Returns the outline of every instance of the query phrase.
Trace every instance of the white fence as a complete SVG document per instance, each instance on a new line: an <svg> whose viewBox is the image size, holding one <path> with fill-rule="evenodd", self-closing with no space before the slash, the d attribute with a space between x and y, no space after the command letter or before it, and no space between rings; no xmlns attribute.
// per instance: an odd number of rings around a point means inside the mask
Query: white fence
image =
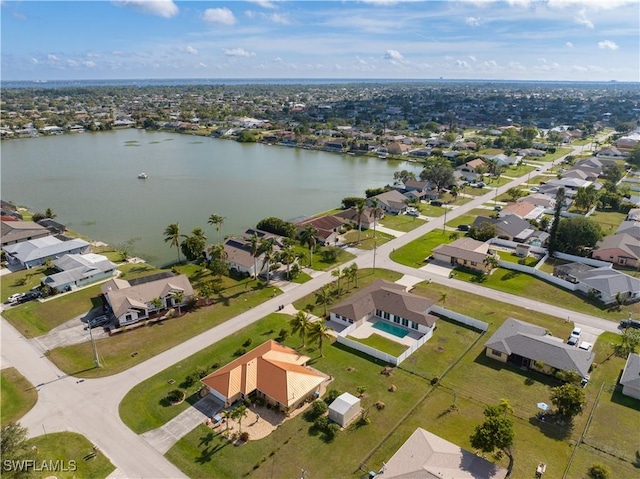
<svg viewBox="0 0 640 479"><path fill-rule="evenodd" d="M554 256L559 259L575 262L586 264L591 266L600 267L612 267L612 263L595 259L578 256L573 255L559 252L555 252Z"/></svg>
<svg viewBox="0 0 640 479"><path fill-rule="evenodd" d="M490 245L502 246L503 247L510 248L515 250L516 246L522 244L510 240L495 238L493 238L488 241ZM547 252L546 248L535 246L530 246L530 252L537 254L544 254Z"/></svg>
<svg viewBox="0 0 640 479"><path fill-rule="evenodd" d="M430 312L444 316L454 321L473 327L482 331L487 331L488 327L488 323L483 322L462 314L461 314L435 305L431 307Z"/></svg>
<svg viewBox="0 0 640 479"><path fill-rule="evenodd" d="M547 273L535 268L511 262L499 260L498 263L500 267L507 269L514 270L529 274L571 291L575 291L578 289L576 284L566 281Z"/></svg>

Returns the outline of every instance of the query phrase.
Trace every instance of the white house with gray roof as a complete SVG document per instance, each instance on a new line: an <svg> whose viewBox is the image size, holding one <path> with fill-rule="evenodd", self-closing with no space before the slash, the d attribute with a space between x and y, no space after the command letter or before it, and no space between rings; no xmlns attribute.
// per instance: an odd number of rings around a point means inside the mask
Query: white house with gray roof
<svg viewBox="0 0 640 479"><path fill-rule="evenodd" d="M508 318L485 344L487 356L491 358L504 363L508 362L518 367L524 367L548 374L553 374L556 370L567 371L574 371L583 377L587 375L595 357L594 353L565 344L562 338L555 337L548 334L545 328L511 318Z"/></svg>
<svg viewBox="0 0 640 479"><path fill-rule="evenodd" d="M53 265L60 272L47 276L42 279L41 283L46 286L53 288L61 292L68 291L106 279L115 275L117 271L117 265L109 260L105 256L92 253L86 254L73 254L65 255L58 259L53 261Z"/></svg>
<svg viewBox="0 0 640 479"><path fill-rule="evenodd" d="M619 383L622 385L622 394L633 398L640 399L640 354L629 354Z"/></svg>
<svg viewBox="0 0 640 479"><path fill-rule="evenodd" d="M22 268L29 269L44 264L48 259L55 260L67 254L83 254L89 252L90 244L82 239L77 238L71 239L61 235L56 236L47 236L6 246L4 248L9 264L22 266Z"/></svg>

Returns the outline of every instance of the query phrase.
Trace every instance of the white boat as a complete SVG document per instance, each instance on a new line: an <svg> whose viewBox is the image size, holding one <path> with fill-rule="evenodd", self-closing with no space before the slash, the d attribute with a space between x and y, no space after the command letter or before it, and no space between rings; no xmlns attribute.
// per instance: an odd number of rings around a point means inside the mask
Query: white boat
<svg viewBox="0 0 640 479"><path fill-rule="evenodd" d="M148 175L145 173L141 173L136 177L139 179L148 179Z"/></svg>

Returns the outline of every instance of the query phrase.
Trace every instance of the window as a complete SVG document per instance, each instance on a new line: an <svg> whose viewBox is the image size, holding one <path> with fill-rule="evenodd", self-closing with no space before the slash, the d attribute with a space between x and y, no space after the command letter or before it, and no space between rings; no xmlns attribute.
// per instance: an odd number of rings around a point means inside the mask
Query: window
<svg viewBox="0 0 640 479"><path fill-rule="evenodd" d="M383 318L389 320L390 320L390 313L386 312L383 312Z"/></svg>
<svg viewBox="0 0 640 479"><path fill-rule="evenodd" d="M416 330L420 329L419 328L419 327L418 323L412 322L411 325L412 328Z"/></svg>
<svg viewBox="0 0 640 479"><path fill-rule="evenodd" d="M408 319L402 318L402 325L406 327L408 327L409 322Z"/></svg>
<svg viewBox="0 0 640 479"><path fill-rule="evenodd" d="M393 320L394 322L399 324L400 323L400 319L402 318L399 317L394 315L394 319Z"/></svg>
<svg viewBox="0 0 640 479"><path fill-rule="evenodd" d="M379 309L376 309L375 311L375 315L379 317L382 317L383 312Z"/></svg>

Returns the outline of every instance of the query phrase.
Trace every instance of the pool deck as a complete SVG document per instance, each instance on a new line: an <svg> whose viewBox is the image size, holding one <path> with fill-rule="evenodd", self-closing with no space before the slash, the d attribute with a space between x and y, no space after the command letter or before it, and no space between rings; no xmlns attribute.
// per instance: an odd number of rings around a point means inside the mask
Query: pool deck
<svg viewBox="0 0 640 479"><path fill-rule="evenodd" d="M370 337L374 333L396 342L410 347L419 339L424 335L416 331L411 331L403 338L399 338L399 337L381 330L374 328L373 324L380 321L387 321L377 318L373 318L366 321L360 326L349 334L355 338L362 339Z"/></svg>

